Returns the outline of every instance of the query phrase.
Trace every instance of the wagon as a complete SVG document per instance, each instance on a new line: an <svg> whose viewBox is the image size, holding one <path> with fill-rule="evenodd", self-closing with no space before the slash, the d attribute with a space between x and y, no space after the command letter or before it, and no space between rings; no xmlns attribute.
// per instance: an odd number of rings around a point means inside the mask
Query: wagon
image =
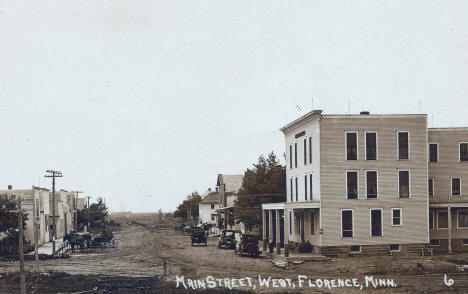
<svg viewBox="0 0 468 294"><path fill-rule="evenodd" d="M198 243L196 244L204 243L206 247L207 245L207 232L201 227L194 227L191 232L191 244L193 247L194 243Z"/></svg>
<svg viewBox="0 0 468 294"><path fill-rule="evenodd" d="M236 241L235 248L235 253L240 255L247 254L250 256L257 256L260 254L259 245L260 236L256 234L240 233L236 233L235 236Z"/></svg>

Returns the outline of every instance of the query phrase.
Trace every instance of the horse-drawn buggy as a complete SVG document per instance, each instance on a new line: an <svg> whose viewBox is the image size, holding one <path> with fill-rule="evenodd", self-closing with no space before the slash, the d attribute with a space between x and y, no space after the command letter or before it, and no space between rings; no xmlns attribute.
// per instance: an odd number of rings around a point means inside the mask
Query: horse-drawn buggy
<svg viewBox="0 0 468 294"><path fill-rule="evenodd" d="M207 231L205 231L203 227L193 227L191 231L191 243L192 247L196 242L197 244L204 243L206 247L207 245Z"/></svg>
<svg viewBox="0 0 468 294"><path fill-rule="evenodd" d="M260 236L258 234L246 233L236 233L235 236L236 241L235 248L235 253L240 255L247 254L250 256L257 256L260 254L259 245Z"/></svg>
<svg viewBox="0 0 468 294"><path fill-rule="evenodd" d="M104 229L100 235L94 238L88 233L77 233L73 232L64 236L63 240L68 242L70 245L72 253L75 253L77 248L79 248L81 252L88 251L95 251L98 249L106 251L117 247L117 239L115 239L112 232L108 230Z"/></svg>

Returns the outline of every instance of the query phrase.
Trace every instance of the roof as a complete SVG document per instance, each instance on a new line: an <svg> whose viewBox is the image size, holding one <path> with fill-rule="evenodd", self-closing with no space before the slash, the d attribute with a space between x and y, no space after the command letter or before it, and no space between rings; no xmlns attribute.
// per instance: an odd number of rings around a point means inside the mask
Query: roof
<svg viewBox="0 0 468 294"><path fill-rule="evenodd" d="M447 128L428 128L429 131L468 131L468 127L449 127Z"/></svg>
<svg viewBox="0 0 468 294"><path fill-rule="evenodd" d="M218 192L211 192L213 193L209 193L200 203L200 204L204 204L219 203L220 196Z"/></svg>
<svg viewBox="0 0 468 294"><path fill-rule="evenodd" d="M14 195L18 198L25 199L33 199L33 194L32 189L16 189L14 190L0 190L0 195L7 195L9 196Z"/></svg>
<svg viewBox="0 0 468 294"><path fill-rule="evenodd" d="M238 191L242 186L243 179L243 175L234 175L218 174L217 185L218 186L222 185L220 184L225 184L225 192L230 192L237 193Z"/></svg>

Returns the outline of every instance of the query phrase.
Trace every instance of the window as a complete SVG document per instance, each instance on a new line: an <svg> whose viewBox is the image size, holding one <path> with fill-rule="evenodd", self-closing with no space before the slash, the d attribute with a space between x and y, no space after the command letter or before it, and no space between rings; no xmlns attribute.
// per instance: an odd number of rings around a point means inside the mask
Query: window
<svg viewBox="0 0 468 294"><path fill-rule="evenodd" d="M290 168L292 168L292 164L293 160L292 155L292 145L290 145L289 148L289 152L290 156L289 154L290 164Z"/></svg>
<svg viewBox="0 0 468 294"><path fill-rule="evenodd" d="M312 137L309 137L309 163L312 164Z"/></svg>
<svg viewBox="0 0 468 294"><path fill-rule="evenodd" d="M390 244L389 246L389 250L392 251L400 251L400 244Z"/></svg>
<svg viewBox="0 0 468 294"><path fill-rule="evenodd" d="M398 178L399 186L399 197L402 198L408 198L410 195L410 189L409 185L410 179L409 171L405 170L407 171L399 171L399 180Z"/></svg>
<svg viewBox="0 0 468 294"><path fill-rule="evenodd" d="M295 197L297 202L298 200L298 179L296 176L295 181L296 194Z"/></svg>
<svg viewBox="0 0 468 294"><path fill-rule="evenodd" d="M292 234L292 213L293 212L289 211L289 234Z"/></svg>
<svg viewBox="0 0 468 294"><path fill-rule="evenodd" d="M307 187L308 189L307 185L308 181L307 180L307 175L305 175L304 178L304 185L305 191L304 189L305 195L305 200L307 200L307 195L308 191Z"/></svg>
<svg viewBox="0 0 468 294"><path fill-rule="evenodd" d="M440 244L440 240L436 239L431 239L430 241L430 245L435 246L439 246Z"/></svg>
<svg viewBox="0 0 468 294"><path fill-rule="evenodd" d="M357 160L357 132L347 132L346 135L346 149L347 155L346 159L349 160Z"/></svg>
<svg viewBox="0 0 468 294"><path fill-rule="evenodd" d="M295 167L299 166L297 164L297 143L293 144L295 145Z"/></svg>
<svg viewBox="0 0 468 294"><path fill-rule="evenodd" d="M461 210L457 212L457 228L461 229L465 229L468 228L468 211L466 210Z"/></svg>
<svg viewBox="0 0 468 294"><path fill-rule="evenodd" d="M360 245L353 245L351 246L350 247L350 253L359 253L361 252L361 248Z"/></svg>
<svg viewBox="0 0 468 294"><path fill-rule="evenodd" d="M358 172L356 171L347 171L346 175L347 175L346 179L347 187L347 199L357 199L358 197Z"/></svg>
<svg viewBox="0 0 468 294"><path fill-rule="evenodd" d="M313 176L311 173L309 176L309 181L310 197L311 201L313 198Z"/></svg>
<svg viewBox="0 0 468 294"><path fill-rule="evenodd" d="M391 209L392 215L392 226L398 226L402 225L402 209L400 208L393 208Z"/></svg>
<svg viewBox="0 0 468 294"><path fill-rule="evenodd" d="M307 139L304 139L303 141L303 145L304 161L304 165L308 164L307 163Z"/></svg>
<svg viewBox="0 0 468 294"><path fill-rule="evenodd" d="M214 204L211 204L211 209L214 209Z"/></svg>
<svg viewBox="0 0 468 294"><path fill-rule="evenodd" d="M291 178L290 181L290 197L292 203L293 201L293 178Z"/></svg>
<svg viewBox="0 0 468 294"><path fill-rule="evenodd" d="M462 241L462 245L468 245L468 239L463 239Z"/></svg>
<svg viewBox="0 0 468 294"><path fill-rule="evenodd" d="M461 183L461 179L459 178L451 178L451 195L458 196L462 195L461 194L461 189L460 187Z"/></svg>
<svg viewBox="0 0 468 294"><path fill-rule="evenodd" d="M310 213L310 233L312 236L315 235L315 214L312 210Z"/></svg>
<svg viewBox="0 0 468 294"><path fill-rule="evenodd" d="M440 229L447 229L448 227L448 218L447 211L438 211L437 216L437 228Z"/></svg>
<svg viewBox="0 0 468 294"><path fill-rule="evenodd" d="M434 196L434 180L433 178L429 178L428 181L428 196Z"/></svg>
<svg viewBox="0 0 468 294"><path fill-rule="evenodd" d="M460 162L464 162L468 161L468 143L461 143L459 144Z"/></svg>
<svg viewBox="0 0 468 294"><path fill-rule="evenodd" d="M377 158L377 133L373 132L366 132L365 136L366 152L366 160L376 160Z"/></svg>
<svg viewBox="0 0 468 294"><path fill-rule="evenodd" d="M342 233L342 237L353 237L353 211L351 210L342 210L341 213L341 221Z"/></svg>
<svg viewBox="0 0 468 294"><path fill-rule="evenodd" d="M382 236L382 210L380 209L372 209L370 210L371 226L371 236L375 237L378 236Z"/></svg>
<svg viewBox="0 0 468 294"><path fill-rule="evenodd" d="M429 229L434 229L434 214L432 210L430 210L429 213Z"/></svg>
<svg viewBox="0 0 468 294"><path fill-rule="evenodd" d="M366 171L366 189L367 199L373 199L377 198L377 171Z"/></svg>
<svg viewBox="0 0 468 294"><path fill-rule="evenodd" d="M432 162L438 162L438 144L436 143L430 143L429 146L429 161Z"/></svg>
<svg viewBox="0 0 468 294"><path fill-rule="evenodd" d="M405 131L401 132L400 130L397 134L398 134L398 159L401 160L408 160L409 158L409 132Z"/></svg>
<svg viewBox="0 0 468 294"><path fill-rule="evenodd" d="M212 214L211 216L211 220L214 221L215 221L216 215Z"/></svg>

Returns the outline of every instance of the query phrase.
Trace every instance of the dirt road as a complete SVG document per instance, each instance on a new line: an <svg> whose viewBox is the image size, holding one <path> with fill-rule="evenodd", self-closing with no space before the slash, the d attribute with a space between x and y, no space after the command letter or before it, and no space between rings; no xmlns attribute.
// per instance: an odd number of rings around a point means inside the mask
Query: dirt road
<svg viewBox="0 0 468 294"><path fill-rule="evenodd" d="M216 289L225 291L241 282L230 278L252 278L256 287L251 287L244 281L247 285L238 289L242 289L255 292L317 292L336 293L362 292L359 287L332 287L332 280L345 279L357 279L359 283L365 286L365 276L372 276L378 278L393 279L396 287L376 287L370 282L370 287L365 287L361 290L393 293L397 292L420 293L444 293L448 291L463 292L468 289L468 275L458 269L458 264L468 264L468 255L450 255L428 258L418 257L414 258L368 257L342 258L318 262L310 262L283 269L274 266L269 259L261 258L238 257L232 250L218 249L216 238L210 238L207 246L191 246L189 237L178 234L170 227L142 221L122 224L122 230L114 233L118 241L118 248L107 253L73 253L70 258L41 261L41 270L49 272L54 271L70 274L132 279L161 278L157 290L164 284L164 292L186 291L181 280L177 289L176 277L184 277L184 285L190 287L189 279L205 281L208 276L220 279L229 278L227 286L224 280L216 281ZM269 286L259 287L258 276L288 279L295 285L282 287L273 287L271 279ZM0 264L0 274L17 271L19 265L14 262ZM297 275L304 275L310 278L315 287L310 287L306 279L300 289ZM26 262L26 269L32 271L34 262ZM454 280L450 287L444 283L444 274L447 274L446 281ZM90 287L84 283L81 290L86 290ZM325 284L319 289L318 285L329 282L329 287ZM166 276L162 275L166 266ZM195 280L195 286L201 287Z"/></svg>

